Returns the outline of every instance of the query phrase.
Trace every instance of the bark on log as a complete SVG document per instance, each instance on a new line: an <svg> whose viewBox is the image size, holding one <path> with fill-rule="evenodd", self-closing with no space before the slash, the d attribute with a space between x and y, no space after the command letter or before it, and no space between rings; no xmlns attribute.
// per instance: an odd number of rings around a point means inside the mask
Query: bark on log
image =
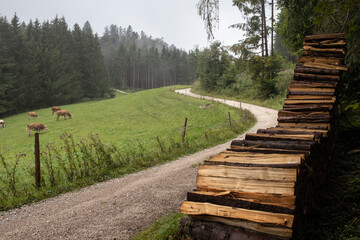
<svg viewBox="0 0 360 240"><path fill-rule="evenodd" d="M341 53L333 53L321 52L309 50L303 50L302 53L303 56L309 56L314 57L312 56L319 57L329 57L338 58L342 60L344 59L345 55Z"/></svg>
<svg viewBox="0 0 360 240"><path fill-rule="evenodd" d="M233 240L237 239L248 240L272 240L281 239L285 240L290 238L292 235L291 229L263 226L259 224L238 220L234 220L216 217L203 216L189 217L187 216L181 219L182 231L187 235L194 236L198 239L203 240ZM245 230L250 228L252 231Z"/></svg>
<svg viewBox="0 0 360 240"><path fill-rule="evenodd" d="M309 67L305 67L304 64L298 63L296 66L296 67L294 70L295 73L305 73L312 74L329 75L338 75L340 74L339 70L333 69L313 68Z"/></svg>
<svg viewBox="0 0 360 240"><path fill-rule="evenodd" d="M239 142L235 140L231 142L232 147L234 145L250 147L253 146L258 146L262 148L278 149L293 150L299 150L310 151L311 145L315 143L316 142L306 141L271 141L273 142L267 141L259 141L243 140Z"/></svg>
<svg viewBox="0 0 360 240"><path fill-rule="evenodd" d="M305 150L290 150L286 149L266 148L262 148L261 145L249 146L236 145L236 142L235 144L231 144L231 148L226 150L230 151L243 152L263 153L271 154L275 153L294 154L305 154L305 156L308 156L309 155L309 151ZM235 141L244 141L242 140L233 140L232 143Z"/></svg>

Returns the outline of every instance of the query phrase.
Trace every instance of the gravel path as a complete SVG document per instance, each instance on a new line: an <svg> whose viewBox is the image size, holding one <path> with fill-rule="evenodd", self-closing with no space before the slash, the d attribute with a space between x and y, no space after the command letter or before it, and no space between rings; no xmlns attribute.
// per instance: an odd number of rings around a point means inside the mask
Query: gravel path
<svg viewBox="0 0 360 240"><path fill-rule="evenodd" d="M195 186L197 169L191 165L201 162L213 155L223 151L230 146L229 142L198 152L189 156L179 158L175 161L120 178L100 183L83 189L79 191L69 193L6 212L0 212L0 239L128 239L140 230L148 226L161 216L178 211L181 203L185 200L187 191L191 191ZM257 117L258 123L248 132L254 132L259 128L267 128L275 125L277 111L253 105L242 103L242 107L251 111ZM208 98L234 106L239 107L239 102ZM190 88L176 92L197 97L201 97L190 93ZM238 137L244 138L244 134Z"/></svg>

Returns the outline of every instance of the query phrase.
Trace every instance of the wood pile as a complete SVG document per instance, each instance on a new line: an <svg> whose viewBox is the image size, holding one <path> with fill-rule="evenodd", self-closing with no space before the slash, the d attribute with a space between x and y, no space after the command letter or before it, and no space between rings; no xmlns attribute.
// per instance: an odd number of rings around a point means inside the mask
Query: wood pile
<svg viewBox="0 0 360 240"><path fill-rule="evenodd" d="M341 72L346 71L347 67L343 65L346 43L344 39L344 34L308 35L304 40L303 54L295 68L293 80L288 89L287 97L284 102L283 109L278 112L278 126L266 129L259 129L256 134L248 133L244 140L234 140L231 144L231 148L213 157L199 166L196 185L196 189L187 193L187 200L181 204L181 213L189 215L182 219L183 231L198 239L291 239L295 231L301 229L308 206L323 178L324 169L331 153L337 122L336 110L338 89L341 78Z"/></svg>

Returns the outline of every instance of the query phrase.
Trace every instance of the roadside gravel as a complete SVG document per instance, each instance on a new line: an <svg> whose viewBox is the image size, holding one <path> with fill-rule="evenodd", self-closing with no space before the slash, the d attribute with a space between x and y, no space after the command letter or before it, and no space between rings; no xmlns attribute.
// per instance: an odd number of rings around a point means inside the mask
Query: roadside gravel
<svg viewBox="0 0 360 240"><path fill-rule="evenodd" d="M223 144L180 158L175 161L139 172L84 188L79 191L69 193L6 212L0 212L0 239L125 239L129 239L137 232L150 225L160 217L179 210L181 203L186 199L186 192L195 188L195 184L197 169L194 165L202 162L211 156L225 150L230 146L230 141ZM276 125L277 111L270 109L249 104L241 103L242 108L250 110L257 117L257 124L249 132L255 132L259 128L268 128ZM240 106L239 102L200 96L202 98L217 101L236 107ZM201 98L197 94L190 93L190 89L182 89L175 92ZM238 137L242 139L245 134Z"/></svg>

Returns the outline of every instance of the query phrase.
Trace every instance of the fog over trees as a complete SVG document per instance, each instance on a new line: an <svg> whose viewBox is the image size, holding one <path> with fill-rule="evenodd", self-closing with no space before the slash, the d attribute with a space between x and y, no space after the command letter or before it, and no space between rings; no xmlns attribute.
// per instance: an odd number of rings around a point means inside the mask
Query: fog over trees
<svg viewBox="0 0 360 240"><path fill-rule="evenodd" d="M88 21L81 28L77 23L70 29L63 17L41 23L37 20L22 24L16 15L9 21L4 17L0 16L0 118L29 110L67 104L95 99L114 97L113 88L141 90L176 84L190 84L194 79L196 57L194 53L188 53L168 44L161 39L150 37L143 32L139 34L130 27L124 28L113 25L106 27L104 35L100 37L94 33Z"/></svg>

